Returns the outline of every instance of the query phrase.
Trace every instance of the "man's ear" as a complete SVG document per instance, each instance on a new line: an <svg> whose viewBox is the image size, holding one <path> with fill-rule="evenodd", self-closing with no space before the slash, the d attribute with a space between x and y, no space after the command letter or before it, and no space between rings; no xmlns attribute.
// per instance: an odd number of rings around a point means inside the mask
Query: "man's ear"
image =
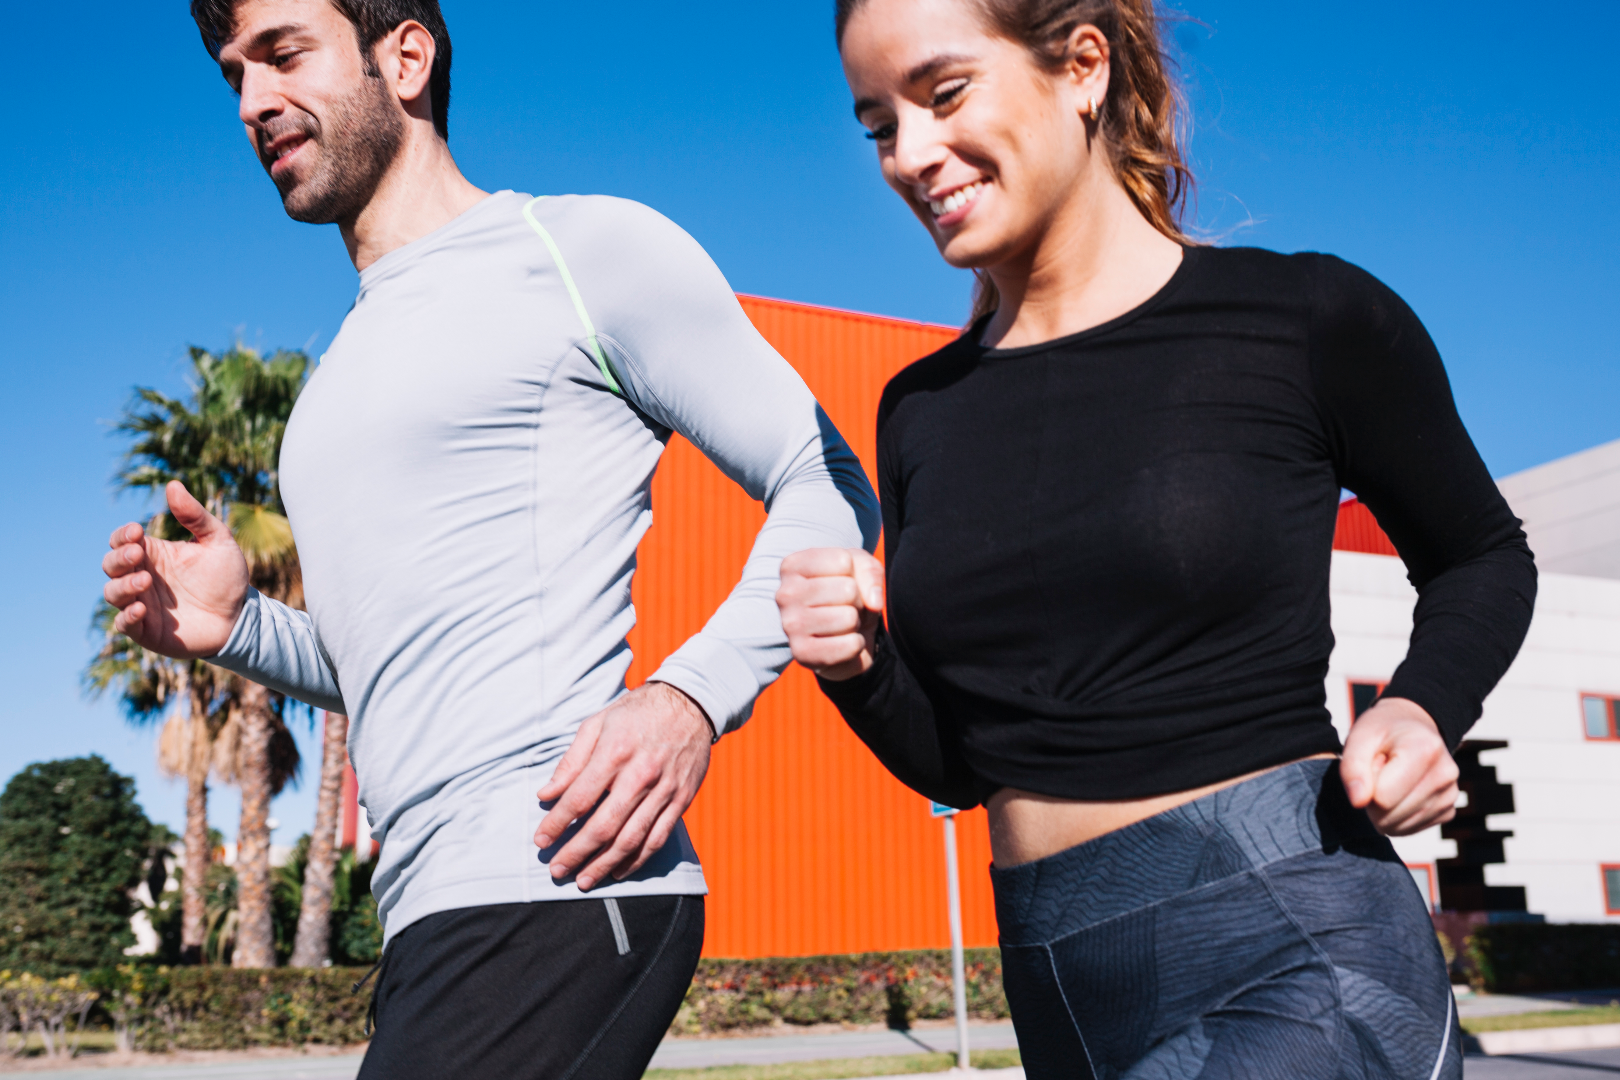
<svg viewBox="0 0 1620 1080"><path fill-rule="evenodd" d="M392 81L394 90L409 114L420 119L432 120L429 84L436 52L436 46L431 34L423 25L414 20L406 20L377 44L379 66Z"/></svg>

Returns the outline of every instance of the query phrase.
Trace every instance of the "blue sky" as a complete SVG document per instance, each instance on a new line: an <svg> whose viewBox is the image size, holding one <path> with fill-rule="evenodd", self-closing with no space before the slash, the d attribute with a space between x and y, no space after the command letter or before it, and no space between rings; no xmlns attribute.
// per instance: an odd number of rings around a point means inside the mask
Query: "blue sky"
<svg viewBox="0 0 1620 1080"><path fill-rule="evenodd" d="M1433 0L1425 4L1188 0L1176 35L1193 104L1192 156L1201 178L1198 223L1225 243L1333 251L1368 268L1402 293L1425 320L1447 359L1461 410L1493 473L1505 474L1620 437L1620 350L1614 339L1619 229L1612 202L1620 160L1620 112L1611 105L1620 4L1566 3L1545 23L1519 4ZM232 98L201 48L180 0L134 5L92 1L71 11L34 3L11 10L10 108L0 139L0 348L13 389L0 430L0 452L14 464L2 491L13 529L5 534L0 781L30 761L96 751L136 778L151 816L181 826L184 794L152 766L152 733L129 729L111 703L85 701L78 686L106 534L149 507L114 496L108 483L122 445L107 431L136 384L183 391L186 345L325 348L353 297L355 277L336 231L289 222L240 131ZM451 145L468 178L487 189L611 193L648 202L693 232L741 291L954 324L966 314L968 282L939 261L925 233L879 181L871 149L854 123L830 34L831 1L572 4L443 0L455 47ZM277 800L278 842L290 842L313 821L311 782ZM237 800L224 788L215 790L213 824L234 836Z"/></svg>

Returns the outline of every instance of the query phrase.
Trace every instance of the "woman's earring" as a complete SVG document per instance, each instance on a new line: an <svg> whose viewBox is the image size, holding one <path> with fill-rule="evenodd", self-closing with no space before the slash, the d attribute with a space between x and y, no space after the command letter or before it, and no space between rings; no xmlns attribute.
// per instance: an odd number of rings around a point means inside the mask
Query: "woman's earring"
<svg viewBox="0 0 1620 1080"><path fill-rule="evenodd" d="M1092 122L1098 122L1100 114L1098 103L1096 97L1091 97L1089 103L1090 107L1089 116Z"/></svg>

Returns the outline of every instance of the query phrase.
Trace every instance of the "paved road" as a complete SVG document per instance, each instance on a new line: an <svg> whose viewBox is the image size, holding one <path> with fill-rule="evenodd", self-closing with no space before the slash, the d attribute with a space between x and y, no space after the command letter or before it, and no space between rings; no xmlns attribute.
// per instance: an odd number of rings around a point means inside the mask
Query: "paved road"
<svg viewBox="0 0 1620 1080"><path fill-rule="evenodd" d="M716 1064L744 1064L951 1050L954 1033L951 1029L928 1029L907 1034L883 1031L718 1040L669 1040L660 1050L653 1065L663 1067L699 1067ZM266 1059L225 1064L154 1066L127 1068L81 1068L14 1075L50 1080L354 1080L361 1059L357 1056ZM1465 1080L1600 1080L1604 1077L1620 1077L1620 1049L1494 1057L1470 1056L1465 1065ZM1010 1046L1011 1025L973 1025L969 1040L981 1049Z"/></svg>
<svg viewBox="0 0 1620 1080"><path fill-rule="evenodd" d="M1465 1063L1465 1080L1601 1080L1605 1077L1620 1077L1620 1048L1559 1053L1515 1055L1494 1057L1470 1056Z"/></svg>
<svg viewBox="0 0 1620 1080"><path fill-rule="evenodd" d="M315 1058L274 1058L219 1064L187 1064L110 1068L80 1068L32 1071L6 1075L39 1080L355 1080L361 1059L359 1055Z"/></svg>

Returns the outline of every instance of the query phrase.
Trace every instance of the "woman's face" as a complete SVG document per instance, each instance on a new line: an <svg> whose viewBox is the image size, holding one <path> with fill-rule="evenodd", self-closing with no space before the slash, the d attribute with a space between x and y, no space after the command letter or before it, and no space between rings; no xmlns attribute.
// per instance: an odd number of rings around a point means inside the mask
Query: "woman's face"
<svg viewBox="0 0 1620 1080"><path fill-rule="evenodd" d="M848 22L840 45L845 74L855 98L857 117L876 143L884 177L930 231L946 261L957 267L990 268L1028 253L1084 185L1091 156L1086 120L1092 96L1102 103L1109 78L1106 55L1094 46L1101 36L1089 27L1076 32L1083 57L1054 72L1040 67L1024 46L993 34L967 0L868 0Z"/></svg>

